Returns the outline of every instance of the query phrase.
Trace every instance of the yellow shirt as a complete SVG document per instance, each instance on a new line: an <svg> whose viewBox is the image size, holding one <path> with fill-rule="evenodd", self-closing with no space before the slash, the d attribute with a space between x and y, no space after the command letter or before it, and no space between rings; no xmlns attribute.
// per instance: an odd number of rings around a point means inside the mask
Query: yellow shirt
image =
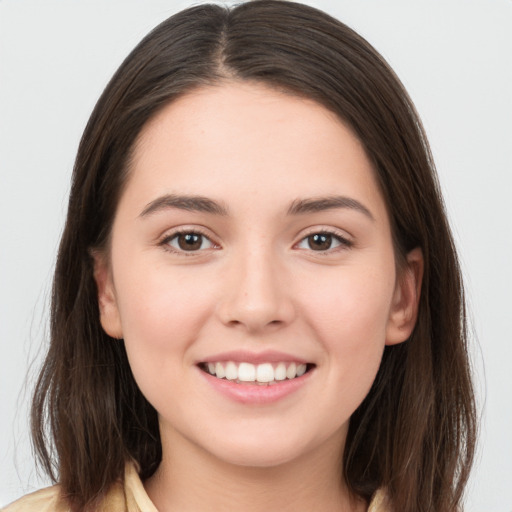
<svg viewBox="0 0 512 512"><path fill-rule="evenodd" d="M126 465L124 485L120 482L111 489L96 512L159 512L149 498L133 464ZM0 512L69 512L69 507L60 495L59 485L51 487L34 492L25 496L4 508ZM385 496L383 492L379 490L376 494L369 507L368 512L386 512L387 509L384 504Z"/></svg>

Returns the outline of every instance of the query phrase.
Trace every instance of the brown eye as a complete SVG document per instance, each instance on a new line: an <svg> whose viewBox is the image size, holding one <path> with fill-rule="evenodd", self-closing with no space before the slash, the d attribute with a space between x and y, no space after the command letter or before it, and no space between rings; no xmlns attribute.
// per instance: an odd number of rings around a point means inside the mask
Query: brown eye
<svg viewBox="0 0 512 512"><path fill-rule="evenodd" d="M332 245L333 238L331 234L325 233L317 233L307 237L308 245L310 249L318 251L322 251L330 249Z"/></svg>
<svg viewBox="0 0 512 512"><path fill-rule="evenodd" d="M296 246L300 249L312 250L318 252L330 252L335 249L340 248L349 248L353 245L351 241L339 235L327 232L323 232L319 232L310 234L301 240Z"/></svg>
<svg viewBox="0 0 512 512"><path fill-rule="evenodd" d="M189 233L185 234L180 234L177 239L180 249L185 250L197 250L201 248L202 242L202 235L194 233Z"/></svg>
<svg viewBox="0 0 512 512"><path fill-rule="evenodd" d="M166 242L167 244L177 251L182 251L189 252L198 251L204 249L208 249L213 247L213 243L205 236L199 233L193 232L182 232L184 233L179 233L169 238Z"/></svg>

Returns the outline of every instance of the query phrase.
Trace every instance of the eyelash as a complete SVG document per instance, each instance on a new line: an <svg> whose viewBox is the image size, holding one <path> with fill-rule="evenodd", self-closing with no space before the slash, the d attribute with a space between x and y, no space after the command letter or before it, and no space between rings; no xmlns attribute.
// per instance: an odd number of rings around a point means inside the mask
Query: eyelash
<svg viewBox="0 0 512 512"><path fill-rule="evenodd" d="M339 243L339 246L332 248L330 247L325 250L315 250L311 248L306 249L321 256L325 256L337 251L344 250L351 248L354 244L352 241L342 236L337 231L326 229L321 229L312 231L303 237L299 242L294 245L295 248L300 244L306 242L311 237L315 235L326 235L331 237ZM187 228L175 231L171 234L164 237L159 243L164 249L170 252L184 256L195 256L200 252L204 251L206 249L193 250L189 251L181 249L177 249L171 246L170 242L182 235L197 235L209 241L214 246L219 246L209 238L210 237L197 228L193 229L185 229Z"/></svg>
<svg viewBox="0 0 512 512"><path fill-rule="evenodd" d="M164 249L175 254L188 257L191 256L196 256L202 250L190 251L177 249L171 246L170 242L182 235L196 235L201 237L209 241L214 247L218 245L213 242L210 237L201 231L196 228L192 229L188 229L184 228L173 232L173 233L164 237L159 243Z"/></svg>
<svg viewBox="0 0 512 512"><path fill-rule="evenodd" d="M339 242L339 246L332 248L331 247L326 250L316 250L309 248L310 251L321 256L326 256L336 252L344 250L349 249L355 244L350 240L343 236L338 232L334 230L323 228L325 229L316 229L307 234L294 246L296 246L307 241L311 237L315 235L326 235Z"/></svg>

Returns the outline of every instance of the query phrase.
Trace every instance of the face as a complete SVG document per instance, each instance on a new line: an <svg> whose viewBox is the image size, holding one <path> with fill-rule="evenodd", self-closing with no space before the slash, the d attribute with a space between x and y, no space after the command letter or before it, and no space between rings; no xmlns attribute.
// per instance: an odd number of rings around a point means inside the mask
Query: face
<svg viewBox="0 0 512 512"><path fill-rule="evenodd" d="M123 337L135 379L144 395L158 412L164 449L171 442L191 445L218 459L239 465L270 466L288 462L332 446L342 450L350 417L368 392L378 370L385 345L405 341L414 325L418 280L419 255L409 254L408 267L397 277L389 219L369 161L359 141L339 119L316 102L284 94L260 85L233 83L198 89L169 105L145 126L137 142L132 168L115 216L109 255L95 259L102 326L112 337Z"/></svg>

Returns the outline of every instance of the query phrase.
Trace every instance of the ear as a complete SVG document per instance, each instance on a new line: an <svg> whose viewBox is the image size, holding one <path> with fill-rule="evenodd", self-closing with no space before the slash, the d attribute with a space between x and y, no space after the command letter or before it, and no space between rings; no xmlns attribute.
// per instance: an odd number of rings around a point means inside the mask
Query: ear
<svg viewBox="0 0 512 512"><path fill-rule="evenodd" d="M386 332L386 345L393 345L406 341L412 333L417 319L423 274L424 264L423 255L420 248L416 248L409 253L406 258L406 263L397 279L395 290Z"/></svg>
<svg viewBox="0 0 512 512"><path fill-rule="evenodd" d="M108 257L102 252L95 251L91 253L94 261L94 278L97 286L100 321L104 331L110 336L117 339L123 338L122 328L112 276L110 265L108 261Z"/></svg>

